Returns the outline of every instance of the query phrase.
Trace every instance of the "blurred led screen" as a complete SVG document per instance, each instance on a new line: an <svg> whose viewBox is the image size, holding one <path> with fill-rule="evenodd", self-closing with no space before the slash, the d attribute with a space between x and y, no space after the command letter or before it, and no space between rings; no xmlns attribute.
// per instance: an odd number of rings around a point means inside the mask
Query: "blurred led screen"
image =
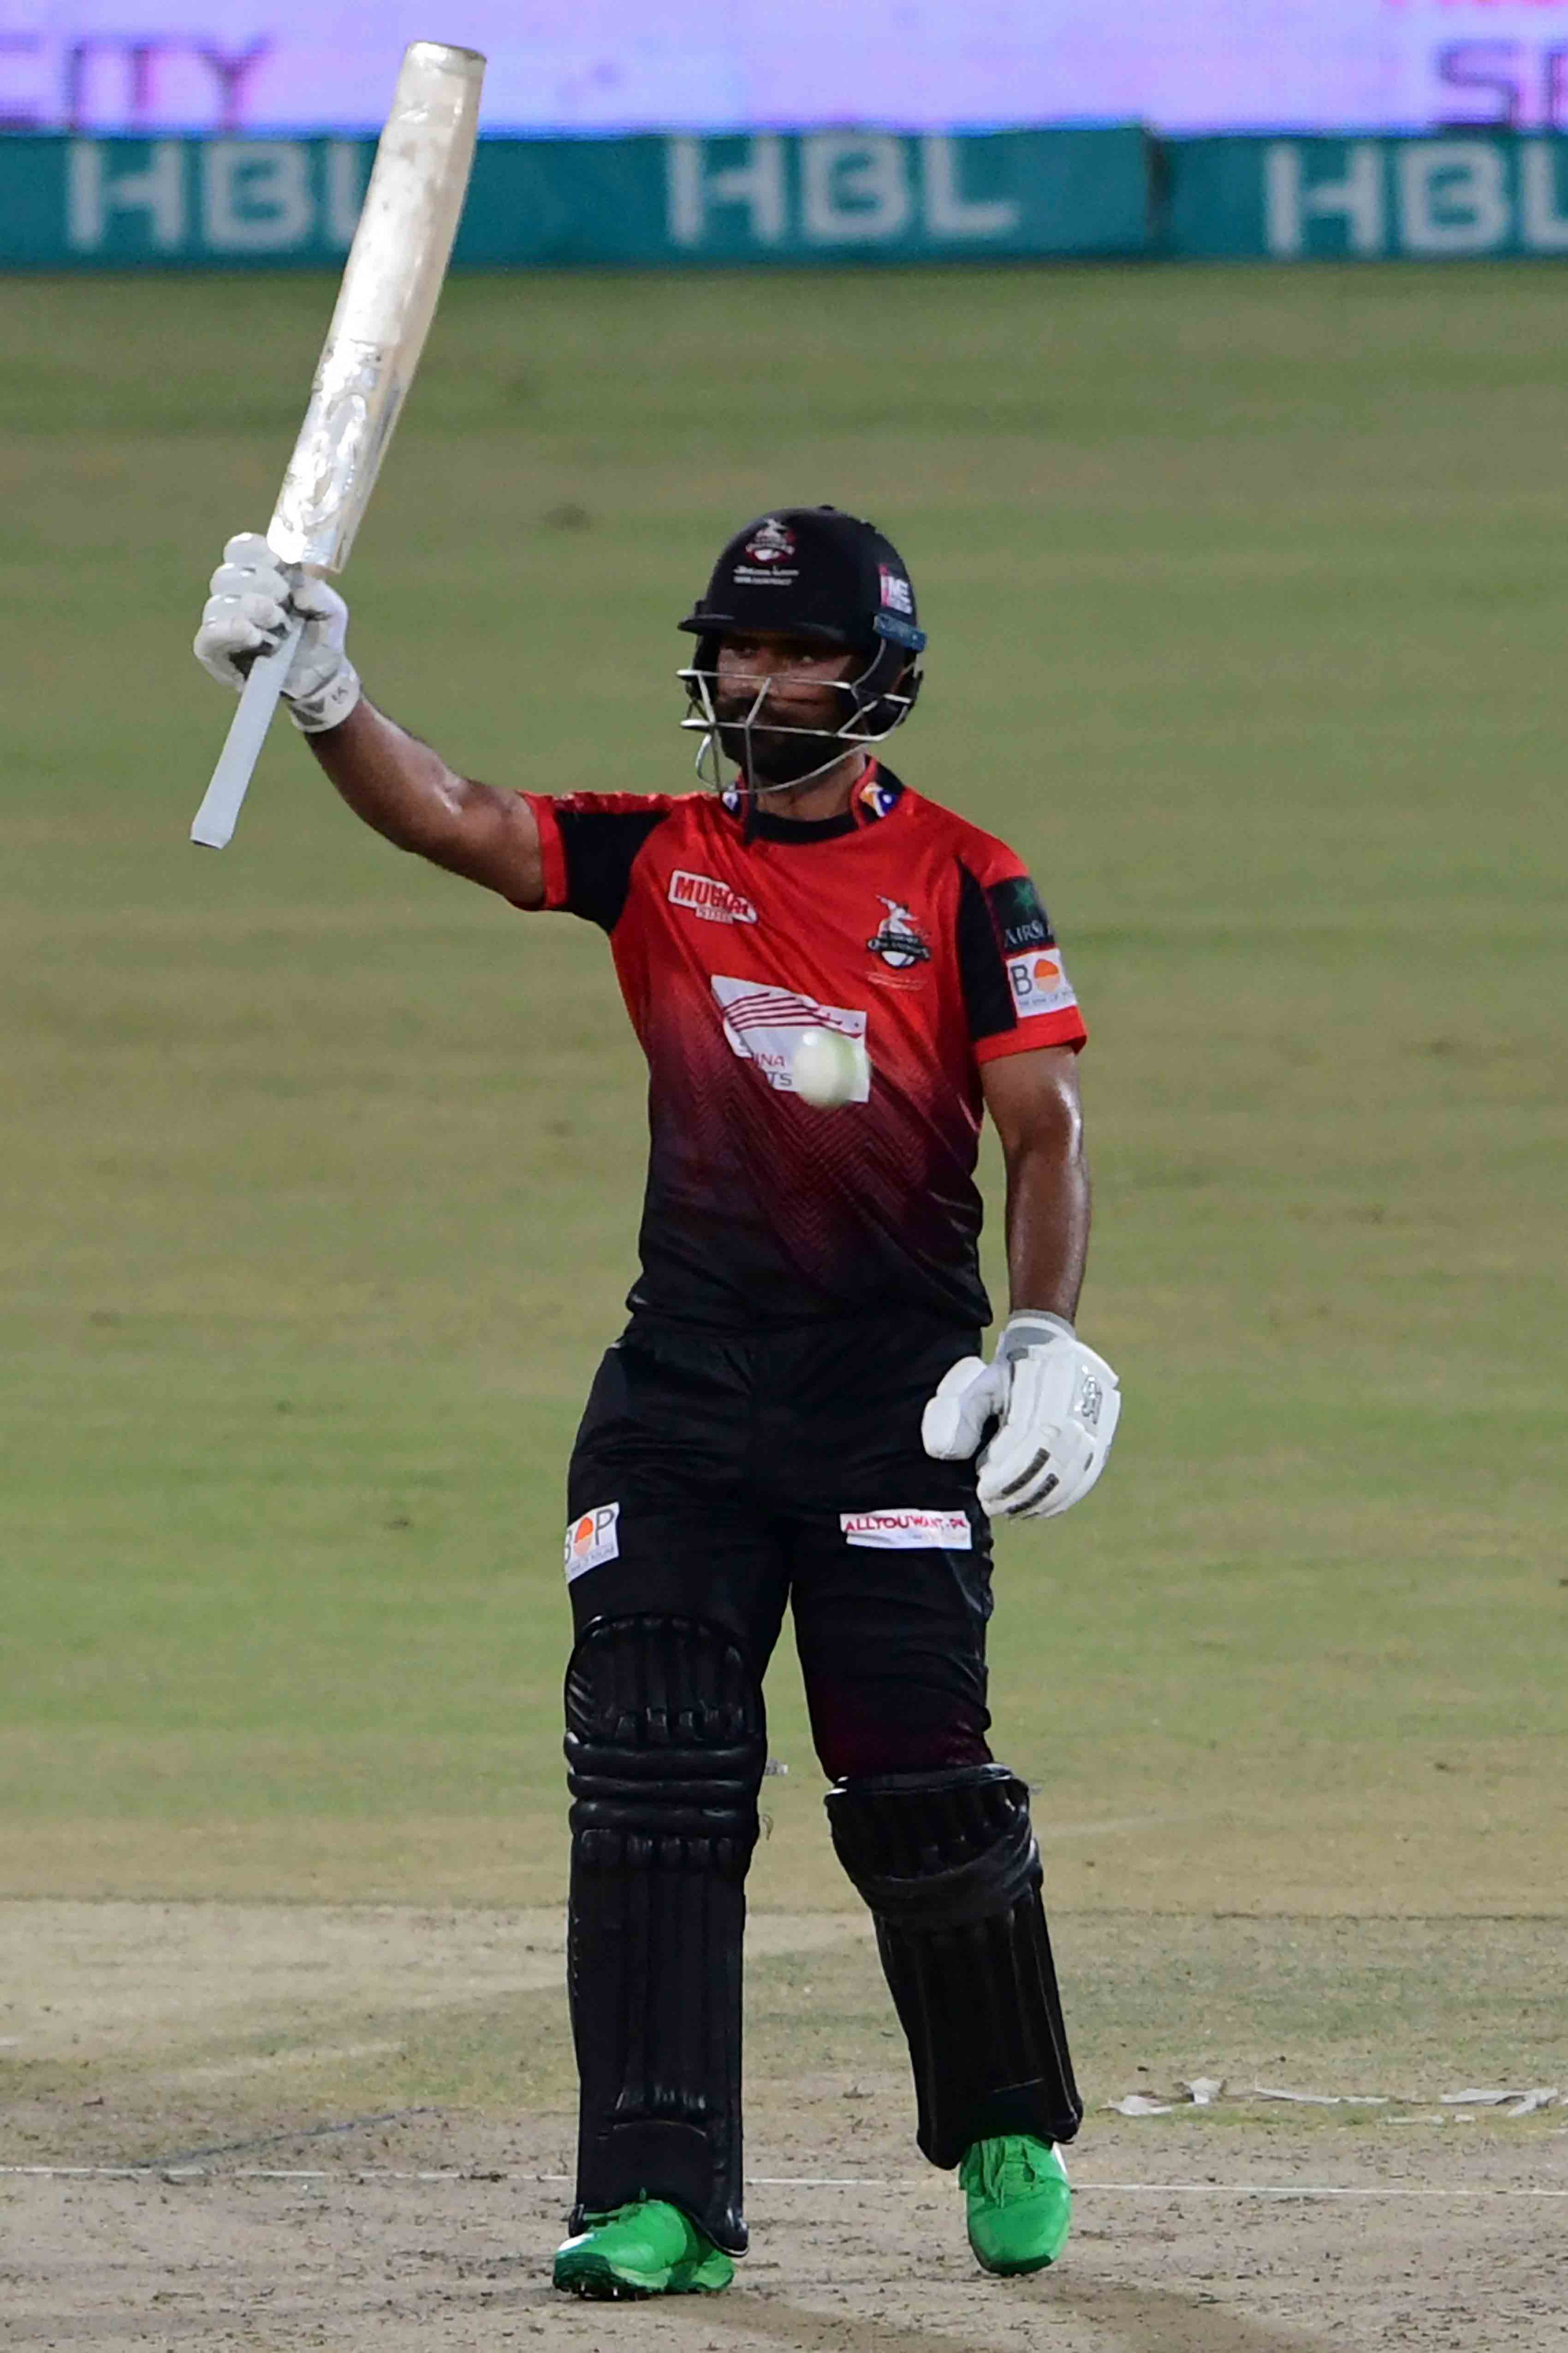
<svg viewBox="0 0 1568 2353"><path fill-rule="evenodd" d="M489 55L485 124L495 131L716 130L860 123L918 130L1138 119L1163 130L1430 128L1448 123L1557 123L1568 119L1568 0L793 0L776 7L740 0L383 0L375 6L256 5L250 0L0 0L0 120L8 129L281 130L366 128L382 121L402 46L418 37L464 43Z"/></svg>

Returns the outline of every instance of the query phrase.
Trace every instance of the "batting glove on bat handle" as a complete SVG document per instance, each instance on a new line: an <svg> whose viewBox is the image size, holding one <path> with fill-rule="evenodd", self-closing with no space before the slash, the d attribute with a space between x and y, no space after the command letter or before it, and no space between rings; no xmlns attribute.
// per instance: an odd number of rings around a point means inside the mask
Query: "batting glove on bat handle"
<svg viewBox="0 0 1568 2353"><path fill-rule="evenodd" d="M305 623L281 691L296 725L307 734L340 725L358 702L363 689L345 646L349 610L343 598L321 578L281 564L262 534L247 533L228 540L222 563L214 573L194 648L196 658L213 677L237 693L242 692L251 662L258 652L280 643L291 616Z"/></svg>
<svg viewBox="0 0 1568 2353"><path fill-rule="evenodd" d="M1102 1472L1121 1412L1118 1377L1102 1358L1079 1340L1070 1324L1052 1314L1026 1312L1009 1319L991 1364L971 1356L951 1368L924 1410L921 1441L933 1459L960 1460L976 1453L989 1427L994 1433L978 1456L978 1501L989 1515L1046 1517L1058 1514L1088 1494Z"/></svg>

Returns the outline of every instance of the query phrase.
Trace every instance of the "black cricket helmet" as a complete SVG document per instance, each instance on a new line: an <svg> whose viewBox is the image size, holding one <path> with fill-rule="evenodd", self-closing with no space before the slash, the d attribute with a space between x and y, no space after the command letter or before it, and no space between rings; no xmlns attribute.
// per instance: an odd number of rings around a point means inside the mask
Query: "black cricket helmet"
<svg viewBox="0 0 1568 2353"><path fill-rule="evenodd" d="M694 661L679 673L689 696L683 728L700 733L697 771L721 785L721 757L734 762L752 793L785 790L826 771L856 747L881 742L910 714L922 683L920 657L926 644L908 570L894 546L873 524L831 506L782 509L760 517L737 533L720 554L704 594L679 627L698 638ZM748 707L721 714L717 696L718 654L726 634L778 633L863 657L847 679L824 684L842 702L838 724L810 729L777 723L766 709L773 681L768 675L742 682L756 689Z"/></svg>

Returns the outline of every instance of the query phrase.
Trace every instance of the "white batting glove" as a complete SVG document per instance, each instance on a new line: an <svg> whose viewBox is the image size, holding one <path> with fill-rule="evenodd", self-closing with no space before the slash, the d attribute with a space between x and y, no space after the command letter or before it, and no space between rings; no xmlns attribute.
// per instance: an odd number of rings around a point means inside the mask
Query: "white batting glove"
<svg viewBox="0 0 1568 2353"><path fill-rule="evenodd" d="M992 1362L968 1356L951 1368L924 1409L921 1429L923 1448L935 1460L962 1460L976 1453L989 1424L998 1425L978 1460L978 1502L989 1516L1055 1516L1082 1499L1100 1477L1121 1409L1118 1377L1104 1360L1078 1339L1070 1324L1049 1314L1024 1312L1009 1318Z"/></svg>
<svg viewBox="0 0 1568 2353"><path fill-rule="evenodd" d="M251 661L260 650L279 644L290 615L304 617L306 623L281 691L298 728L310 734L339 725L353 709L363 692L359 678L344 649L349 612L343 598L322 579L280 563L261 533L247 533L229 539L215 574L193 649L211 675L237 693L242 691Z"/></svg>

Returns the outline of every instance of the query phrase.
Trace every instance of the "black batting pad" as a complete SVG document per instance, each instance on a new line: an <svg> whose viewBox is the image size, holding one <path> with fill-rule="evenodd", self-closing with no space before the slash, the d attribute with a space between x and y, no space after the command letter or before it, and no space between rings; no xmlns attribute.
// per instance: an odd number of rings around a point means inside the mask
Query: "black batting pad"
<svg viewBox="0 0 1568 2353"><path fill-rule="evenodd" d="M724 2249L744 2251L741 2106L742 1957L745 1877L758 1832L757 1796L766 1755L763 1695L737 1645L722 1630L696 1620L638 1615L597 1621L581 1636L567 1671L565 1743L573 1832L567 1974L581 2090L577 2200L572 2228L644 2194L679 2205Z"/></svg>
<svg viewBox="0 0 1568 2353"><path fill-rule="evenodd" d="M1022 2131L1058 2144L1073 2139L1081 2120L1041 1897L1042 1872L1025 1787L1006 1767L993 1764L937 1772L843 1781L826 1800L837 1856L873 1914L885 1974L908 2041L917 2094L919 2147L935 2165L952 2168L974 2140Z"/></svg>

